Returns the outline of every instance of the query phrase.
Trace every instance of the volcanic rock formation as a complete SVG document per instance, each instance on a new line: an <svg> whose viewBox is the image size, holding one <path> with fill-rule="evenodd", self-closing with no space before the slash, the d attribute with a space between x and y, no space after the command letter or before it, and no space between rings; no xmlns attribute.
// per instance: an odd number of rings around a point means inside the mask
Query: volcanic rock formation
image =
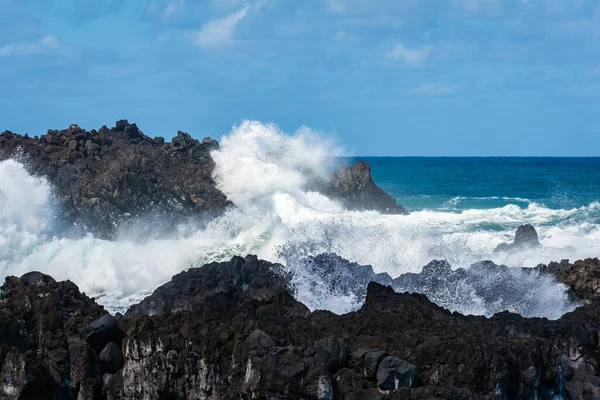
<svg viewBox="0 0 600 400"><path fill-rule="evenodd" d="M221 263L214 263L179 274L138 305L131 308L118 325L70 282L58 283L43 274L20 278L9 277L1 288L5 294L0 304L0 398L43 399L212 399L266 398L271 399L552 399L559 398L584 399L600 397L599 364L600 303L591 298L589 303L555 321L501 312L489 318L451 313L419 294L397 293L390 287L371 282L368 286L365 303L358 311L343 315L309 310L292 297L289 277L282 267L250 256ZM598 260L585 260L572 265L594 272L599 268Z"/></svg>
<svg viewBox="0 0 600 400"><path fill-rule="evenodd" d="M66 130L50 130L39 138L18 135L7 131L0 135L0 159L16 156L22 158L35 174L47 177L56 190L62 206L61 222L66 224L77 223L83 230L102 236L110 236L115 228L136 218L151 215L174 220L180 217L219 212L231 204L223 193L217 189L212 177L214 162L210 156L210 151L219 147L218 143L208 138L200 142L182 131L169 143L165 143L163 138L149 138L135 125L121 119L111 130L104 126L98 131L87 131L73 124Z"/></svg>
<svg viewBox="0 0 600 400"><path fill-rule="evenodd" d="M502 243L497 246L494 252L510 251L517 250L522 250L528 248L532 248L541 247L541 243L539 241L537 232L533 226L529 224L525 224L518 227L515 233L515 237L513 243Z"/></svg>
<svg viewBox="0 0 600 400"><path fill-rule="evenodd" d="M117 229L132 223L149 220L160 223L164 229L190 217L213 217L233 205L217 187L213 175L215 165L210 152L219 148L219 144L210 138L205 138L200 142L181 130L169 143L161 137L149 138L137 126L121 119L113 128L102 127L99 131L87 131L74 124L64 130L52 130L38 138L6 131L0 134L0 160L16 157L24 162L34 174L46 177L54 187L61 206L60 221L65 227L111 239ZM349 209L372 209L387 213L405 213L404 209L396 203L394 199L373 183L368 163L361 161L349 167L344 165L320 188L324 193L342 201Z"/></svg>
<svg viewBox="0 0 600 400"><path fill-rule="evenodd" d="M377 210L383 213L392 214L409 214L402 206L397 204L394 198L385 192L373 182L370 165L365 160L360 160L350 165L341 165L331 176L324 193L340 200L348 209L355 210Z"/></svg>

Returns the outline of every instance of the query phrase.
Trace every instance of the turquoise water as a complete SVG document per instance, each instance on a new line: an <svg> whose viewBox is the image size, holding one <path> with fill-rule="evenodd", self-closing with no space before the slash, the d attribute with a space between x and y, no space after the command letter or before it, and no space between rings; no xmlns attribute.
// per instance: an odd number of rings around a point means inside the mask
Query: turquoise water
<svg viewBox="0 0 600 400"><path fill-rule="evenodd" d="M491 209L513 204L525 209L531 202L552 209L570 209L588 206L594 202L600 201L600 158L514 158L498 157L482 158L468 157L462 158L440 157L365 157L371 165L373 177L376 183L393 196L410 211L429 209L460 212L469 209Z"/></svg>

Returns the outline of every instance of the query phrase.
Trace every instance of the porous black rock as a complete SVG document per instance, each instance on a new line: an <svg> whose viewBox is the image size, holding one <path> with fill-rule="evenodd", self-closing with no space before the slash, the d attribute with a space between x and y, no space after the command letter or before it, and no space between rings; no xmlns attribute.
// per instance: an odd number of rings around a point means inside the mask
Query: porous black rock
<svg viewBox="0 0 600 400"><path fill-rule="evenodd" d="M151 219L158 220L165 229L191 217L198 218L211 218L229 209L233 205L216 186L212 176L215 164L209 152L218 148L218 143L211 139L200 142L181 130L170 143L164 143L164 139L147 137L136 124L120 119L113 128L102 127L99 131L87 131L74 124L64 130L49 130L47 134L33 138L8 132L0 133L0 160L15 158L23 160L32 173L47 178L54 188L61 208L59 224L74 233L91 233L104 238L112 238L120 228Z"/></svg>
<svg viewBox="0 0 600 400"><path fill-rule="evenodd" d="M541 243L539 241L537 232L533 226L529 224L525 224L518 227L515 233L515 237L513 243L502 243L497 246L494 251L497 252L508 251L521 250L529 248L534 248L541 247Z"/></svg>
<svg viewBox="0 0 600 400"><path fill-rule="evenodd" d="M21 282L25 285L29 285L33 284L42 285L46 283L53 283L54 279L50 276L42 273L38 271L31 271L21 276Z"/></svg>
<svg viewBox="0 0 600 400"><path fill-rule="evenodd" d="M383 390L397 390L398 388L405 387L409 388L417 386L418 378L417 368L413 365L397 357L392 356L388 356L381 361L377 370L377 383L379 388Z"/></svg>
<svg viewBox="0 0 600 400"><path fill-rule="evenodd" d="M100 353L99 356L99 360L102 370L107 373L112 374L116 373L123 365L123 356L120 347L116 344L112 342L108 342Z"/></svg>
<svg viewBox="0 0 600 400"><path fill-rule="evenodd" d="M400 205L396 201L393 197L388 194L373 182L370 165L365 160L360 160L349 166L345 164L341 165L335 172L331 174L328 182L323 191L328 195L336 199L339 199L346 208L353 210L376 210L382 213L391 214L408 214L406 210Z"/></svg>
<svg viewBox="0 0 600 400"><path fill-rule="evenodd" d="M115 317L109 314L106 314L91 323L84 329L80 332L80 337L88 342L95 350L100 351L110 342L120 342L123 336L123 334L118 325L118 322Z"/></svg>
<svg viewBox="0 0 600 400"><path fill-rule="evenodd" d="M335 336L330 336L320 340L315 344L316 354L316 359L324 363L328 370L333 373L346 366L348 361L349 351L348 345L342 342Z"/></svg>
<svg viewBox="0 0 600 400"><path fill-rule="evenodd" d="M151 398L212 398L361 399L365 398L442 399L515 399L592 398L600 392L599 367L600 302L593 300L558 319L529 318L503 311L490 318L452 313L440 307L421 294L397 293L393 288L372 282L368 284L365 303L355 312L339 315L326 311L311 311L291 296L289 282L281 266L250 256L211 264L182 273L149 296L144 306L135 306L118 323L124 334L122 343L106 344L99 352L76 335L87 326L115 326L107 317L104 323L94 322L106 312L80 293L73 283L49 281L43 285L24 284L19 278L9 277L1 288L6 294L0 306L0 397L49 399L104 398L146 399ZM584 268L587 274L598 267L594 260L585 260L560 267L566 271ZM123 367L107 367L106 362L117 359L122 348ZM427 270L447 273L447 264L436 262ZM489 263L483 263L475 268L493 272L500 269ZM582 288L592 287L592 280L585 280ZM109 345L111 357L101 356Z"/></svg>
<svg viewBox="0 0 600 400"><path fill-rule="evenodd" d="M588 303L594 301L600 301L600 259L596 258L587 258L589 259L579 260L571 263L566 259L559 262L552 262L547 265L542 264L538 265L535 269L540 272L554 276L559 281L563 283L569 287L574 297Z"/></svg>

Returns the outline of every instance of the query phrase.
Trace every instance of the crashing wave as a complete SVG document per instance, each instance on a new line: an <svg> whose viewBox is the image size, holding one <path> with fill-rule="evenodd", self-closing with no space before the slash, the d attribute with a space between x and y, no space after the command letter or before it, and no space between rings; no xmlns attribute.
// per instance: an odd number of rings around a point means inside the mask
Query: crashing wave
<svg viewBox="0 0 600 400"><path fill-rule="evenodd" d="M0 275L20 275L31 270L40 270L60 280L69 279L75 282L86 292L113 309L122 309L135 302L182 270L209 262L229 260L233 255L257 254L260 258L285 263L290 270L298 266L298 260L325 253L333 253L362 265L371 265L375 273L386 273L393 279L407 273L419 273L432 259L447 260L452 267L467 270L470 265L485 259L512 267L531 267L554 260L583 258L600 254L600 207L597 203L569 210L551 209L535 203L520 206L513 204L491 209L473 209L457 212L438 210L420 210L406 216L386 215L373 211L347 211L336 201L322 194L307 189L310 173L325 176L334 166L336 160L329 156L342 154L331 142L305 128L288 136L273 126L252 122L235 127L222 141L220 149L212 153L216 165L214 177L219 187L237 207L207 223L184 225L163 235L148 236L149 228L160 232L161 226L155 221L135 224L120 232L117 240L109 241L93 236L65 236L55 225L54 215L60 215L60 211L52 200L52 188L45 180L32 177L18 161L10 160L0 162ZM525 222L538 227L542 247L510 253L492 253L497 244L512 239L514 228ZM340 308L349 311L360 298L360 293L349 292L337 298L328 295L328 287L322 285L317 291L305 291L305 302L319 308L336 309L340 303L349 304ZM495 307L477 305L477 296L470 295L476 289L465 287L465 294L450 309L488 315ZM528 287L532 294L538 293L533 281ZM413 290L426 290L418 285Z"/></svg>

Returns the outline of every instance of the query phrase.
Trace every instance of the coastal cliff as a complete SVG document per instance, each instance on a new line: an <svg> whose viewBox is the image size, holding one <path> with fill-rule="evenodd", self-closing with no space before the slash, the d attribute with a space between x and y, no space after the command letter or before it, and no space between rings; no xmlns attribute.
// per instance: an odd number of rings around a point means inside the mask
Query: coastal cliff
<svg viewBox="0 0 600 400"><path fill-rule="evenodd" d="M327 311L312 311L294 298L290 275L280 266L248 255L182 272L122 316L112 317L70 282L58 282L46 275L32 272L20 278L8 277L1 288L0 315L0 399L226 399L230 398L303 399L519 399L596 398L600 395L599 366L600 303L596 302L597 290L584 299L589 303L555 321L501 312L490 318L449 313L420 294L396 293L391 287L372 282L367 285L364 305L357 311L339 316ZM581 269L598 272L598 259L551 266L554 272Z"/></svg>
<svg viewBox="0 0 600 400"><path fill-rule="evenodd" d="M218 187L213 176L215 164L210 152L219 148L218 142L208 137L200 141L181 131L168 143L161 137L149 138L135 124L121 119L111 129L104 126L98 130L88 131L74 124L64 130L50 130L44 135L32 137L7 131L0 134L0 160L14 158L23 161L33 174L44 177L53 185L61 208L60 224L76 231L111 239L116 230L144 218L157 221L164 225L174 224L190 217L199 217L208 220L234 205ZM393 199L373 182L368 163L361 161L351 166L341 166L329 179L321 182L318 190L342 203L347 209L376 210L386 213L407 213Z"/></svg>

